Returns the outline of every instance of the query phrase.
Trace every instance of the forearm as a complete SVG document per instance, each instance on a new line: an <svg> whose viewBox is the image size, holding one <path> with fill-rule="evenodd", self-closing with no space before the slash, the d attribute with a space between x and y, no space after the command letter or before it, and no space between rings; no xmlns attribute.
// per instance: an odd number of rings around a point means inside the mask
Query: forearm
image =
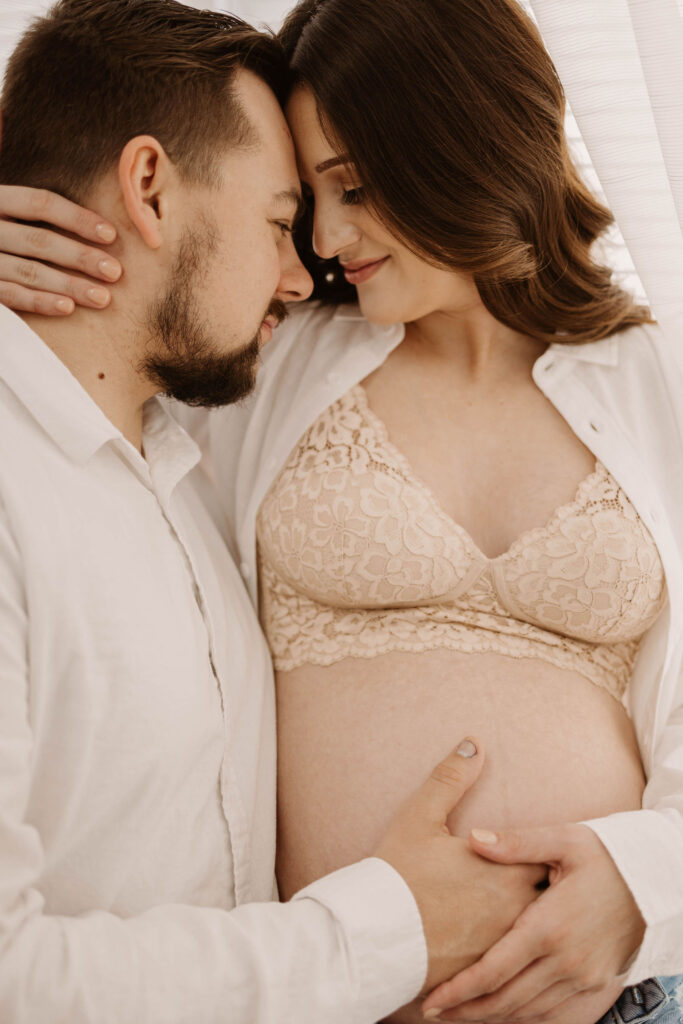
<svg viewBox="0 0 683 1024"><path fill-rule="evenodd" d="M372 860L331 876L289 904L248 904L229 911L176 905L157 907L128 920L98 910L77 918L44 915L37 892L24 893L0 923L5 936L0 963L0 1019L17 1024L33 1024L37 1021L68 1020L70 1024L197 1024L267 1024L284 1021L370 1024L419 991L427 965L418 911L406 886L388 865Z"/></svg>

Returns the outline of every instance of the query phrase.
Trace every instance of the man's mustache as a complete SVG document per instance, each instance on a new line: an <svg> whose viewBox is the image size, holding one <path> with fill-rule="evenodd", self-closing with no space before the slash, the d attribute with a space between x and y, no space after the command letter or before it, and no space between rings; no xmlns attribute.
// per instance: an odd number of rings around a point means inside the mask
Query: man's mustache
<svg viewBox="0 0 683 1024"><path fill-rule="evenodd" d="M285 303L279 299L273 299L269 306L267 311L263 319L267 317L273 317L277 319L278 326L289 316L289 312Z"/></svg>

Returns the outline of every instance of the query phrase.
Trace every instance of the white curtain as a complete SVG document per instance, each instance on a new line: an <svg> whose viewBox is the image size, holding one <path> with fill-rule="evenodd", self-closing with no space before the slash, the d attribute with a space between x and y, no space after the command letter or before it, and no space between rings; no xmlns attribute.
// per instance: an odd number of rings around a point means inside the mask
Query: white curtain
<svg viewBox="0 0 683 1024"><path fill-rule="evenodd" d="M16 45L21 35L25 30L31 19L44 13L50 7L50 0L0 0L0 70L4 75L4 70L7 59Z"/></svg>
<svg viewBox="0 0 683 1024"><path fill-rule="evenodd" d="M279 28L285 15L295 5L295 0L212 0L184 0L193 6L209 8L234 14L254 25L259 26L266 25L275 30Z"/></svg>
<svg viewBox="0 0 683 1024"><path fill-rule="evenodd" d="M555 63L594 166L653 309L683 359L683 4L678 0L530 0L547 48Z"/></svg>

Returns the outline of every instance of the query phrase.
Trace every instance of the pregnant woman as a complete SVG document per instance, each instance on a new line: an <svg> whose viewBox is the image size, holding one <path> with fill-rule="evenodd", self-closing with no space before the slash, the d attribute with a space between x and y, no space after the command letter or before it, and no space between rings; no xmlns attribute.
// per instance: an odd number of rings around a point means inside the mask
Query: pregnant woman
<svg viewBox="0 0 683 1024"><path fill-rule="evenodd" d="M279 878L282 896L371 850L399 804L460 734L481 735L489 755L483 776L449 821L452 832L561 825L571 856L552 856L551 884L529 911L558 925L554 939L521 964L505 959L495 996L462 1003L451 1019L492 1021L544 1019L560 1024L645 1020L679 1022L673 984L641 980L683 971L683 687L680 683L683 459L676 393L681 379L658 328L593 256L592 245L612 219L581 182L565 145L563 90L535 29L512 0L303 0L290 15L280 36L293 66L288 113L310 209L318 296L336 300L299 309L267 350L255 394L244 406L215 412L208 424L215 476L275 661L279 721ZM568 943L577 951L574 973L556 968ZM415 1005L390 1018L401 1023L423 1020Z"/></svg>

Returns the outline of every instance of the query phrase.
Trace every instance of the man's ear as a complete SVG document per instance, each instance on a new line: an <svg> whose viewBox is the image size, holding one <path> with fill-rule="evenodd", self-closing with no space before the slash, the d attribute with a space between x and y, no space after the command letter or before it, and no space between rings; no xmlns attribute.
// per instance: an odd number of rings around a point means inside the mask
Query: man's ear
<svg viewBox="0 0 683 1024"><path fill-rule="evenodd" d="M121 152L118 168L119 183L126 212L145 243L152 249L158 249L163 243L162 218L162 198L165 202L166 192L171 183L172 166L161 144L153 136L139 136L130 140Z"/></svg>

